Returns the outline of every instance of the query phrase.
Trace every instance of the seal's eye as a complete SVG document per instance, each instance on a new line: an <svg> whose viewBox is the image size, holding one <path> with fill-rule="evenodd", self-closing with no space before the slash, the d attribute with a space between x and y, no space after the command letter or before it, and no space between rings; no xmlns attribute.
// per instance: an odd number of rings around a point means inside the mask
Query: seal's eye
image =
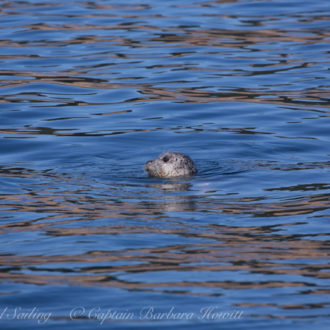
<svg viewBox="0 0 330 330"><path fill-rule="evenodd" d="M169 157L168 156L164 156L162 160L166 163L167 162L169 161Z"/></svg>

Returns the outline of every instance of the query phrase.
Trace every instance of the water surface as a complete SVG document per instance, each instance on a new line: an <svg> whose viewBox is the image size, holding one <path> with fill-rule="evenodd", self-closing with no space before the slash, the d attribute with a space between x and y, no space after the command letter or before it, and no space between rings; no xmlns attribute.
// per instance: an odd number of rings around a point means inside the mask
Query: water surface
<svg viewBox="0 0 330 330"><path fill-rule="evenodd" d="M0 153L0 247L1 273L0 324L3 329L35 329L40 327L69 329L114 328L247 329L310 328L325 329L329 327L329 194L330 190L329 48L329 1L149 1L29 1L5 1L0 4ZM168 150L185 152L194 159L199 171L195 177L171 179L148 178L143 168L145 162Z"/></svg>

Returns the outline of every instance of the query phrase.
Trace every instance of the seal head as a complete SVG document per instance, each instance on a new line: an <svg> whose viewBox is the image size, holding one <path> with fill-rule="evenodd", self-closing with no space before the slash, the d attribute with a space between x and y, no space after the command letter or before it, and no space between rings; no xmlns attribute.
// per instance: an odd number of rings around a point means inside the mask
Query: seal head
<svg viewBox="0 0 330 330"><path fill-rule="evenodd" d="M182 153L174 152L167 152L160 155L155 159L150 161L147 161L144 168L150 176L156 177L167 178L175 177L188 176L194 175L197 171L194 163L189 156Z"/></svg>

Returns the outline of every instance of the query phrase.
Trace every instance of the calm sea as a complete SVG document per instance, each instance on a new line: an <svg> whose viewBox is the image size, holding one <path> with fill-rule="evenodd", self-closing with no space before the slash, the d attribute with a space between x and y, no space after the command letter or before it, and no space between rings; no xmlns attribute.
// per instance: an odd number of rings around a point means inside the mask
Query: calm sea
<svg viewBox="0 0 330 330"><path fill-rule="evenodd" d="M329 278L330 158L329 62L330 12L329 1L285 0L153 0L100 1L27 0L0 1L0 329L7 329L179 329L329 329L330 282ZM199 173L191 178L165 179L149 178L143 169L144 163L165 151L187 152L196 163Z"/></svg>

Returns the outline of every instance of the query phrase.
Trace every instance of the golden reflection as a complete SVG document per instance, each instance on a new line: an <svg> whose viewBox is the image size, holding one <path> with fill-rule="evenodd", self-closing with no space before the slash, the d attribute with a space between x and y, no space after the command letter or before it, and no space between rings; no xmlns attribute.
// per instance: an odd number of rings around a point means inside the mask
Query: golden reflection
<svg viewBox="0 0 330 330"><path fill-rule="evenodd" d="M24 256L10 255L0 256L0 262L5 271L0 274L3 281L11 281L44 285L49 284L96 285L128 289L139 289L160 291L169 289L173 287L181 287L181 294L190 294L189 287L232 289L246 289L288 287L309 287L313 279L325 279L329 277L326 264L314 262L306 265L306 260L324 260L327 256L325 242L314 240L302 240L298 237L290 237L274 233L268 233L257 227L242 228L238 227L207 225L201 226L189 225L190 233L188 228L174 229L166 231L149 227L104 226L101 231L93 228L85 228L85 235L94 235L99 233L111 235L132 234L139 232L150 233L156 232L163 235L172 234L187 236L193 238L198 238L198 243L173 245L151 248L127 248L117 251L96 251L80 254L71 254L48 256L32 255ZM136 280L132 282L119 279L116 274L132 274L132 278L139 273L167 272L170 271L178 272L178 277L185 272L197 271L202 272L218 272L218 280L208 280L206 273L202 280L189 280L170 282L156 280L152 283ZM258 282L240 279L222 280L222 272L240 272L264 274L263 281ZM298 275L302 277L301 281L267 279L267 275ZM67 230L63 228L58 228L56 235L82 235L83 231ZM202 243L201 238L213 239L214 243ZM24 272L28 269L29 273Z"/></svg>
<svg viewBox="0 0 330 330"><path fill-rule="evenodd" d="M325 241L316 239L322 234L316 234L306 239L301 235L291 235L281 231L284 227L298 225L293 223L270 226L255 226L239 227L231 225L219 225L192 221L196 213L197 218L214 214L233 214L239 216L248 214L255 217L283 217L293 215L311 213L329 208L329 196L325 194L312 194L290 201L267 201L261 197L245 198L230 197L209 199L204 196L194 196L174 195L178 192L189 191L189 184L181 183L177 187L174 182L162 185L151 185L152 193L145 198L142 193L139 199L133 192L131 202L128 191L124 201L110 196L95 197L63 190L58 194L46 186L30 193L0 196L1 209L0 216L5 220L7 213L26 214L28 219L7 222L3 221L0 227L0 234L38 233L61 240L64 236L70 236L73 244L84 236L90 241L97 241L97 235L107 235L109 240L120 237L128 239L137 235L144 235L147 241L149 235L157 235L161 240L174 235L182 238L182 244L178 238L175 244L163 244L153 247L125 247L118 250L98 250L94 250L84 253L70 253L51 255L40 254L18 255L0 255L0 261L3 270L0 274L1 280L42 285L66 283L70 285L93 285L122 288L127 290L178 291L173 287L180 288L180 294L195 295L215 295L218 289L238 289L242 290L260 288L292 287L311 288L314 280L329 278L328 266L322 262L328 254ZM264 275L262 281L235 279L228 280L222 277L223 272L243 272L247 274L258 273ZM22 176L31 179L41 175L21 168L9 170L3 169L1 175ZM178 280L174 282L166 281L166 276L158 280L159 272L177 272ZM155 274L155 280L151 283L136 279L134 274L147 274ZM180 280L180 276L193 271L201 274L198 280ZM280 280L275 280L274 275L300 275L302 280L290 280L284 277ZM45 173L52 180L66 180L70 182L70 178ZM208 278L208 273L201 272L215 272L219 275L216 280ZM191 221L180 217L182 213L191 212ZM132 280L124 280L116 274L128 274ZM213 293L201 292L204 288L214 288ZM194 293L190 291L190 287L201 288ZM174 217L163 212L176 212ZM28 220L29 213L35 220ZM184 243L188 239L191 243Z"/></svg>
<svg viewBox="0 0 330 330"><path fill-rule="evenodd" d="M329 265L321 262L328 259L328 244L321 233L308 235L298 234L286 234L283 228L298 224L285 222L286 217L328 210L330 206L328 193L319 193L323 188L314 184L271 188L267 190L304 191L304 196L290 200L267 200L263 196L242 198L229 196L220 198L189 194L190 185L185 183L150 184L142 187L141 191L126 192L124 199L116 195L92 196L75 191L52 189L41 182L47 175L18 168L12 170L0 169L0 176L5 175L38 180L39 188L15 194L0 194L0 235L38 233L54 240L69 236L78 246L81 236L97 243L98 235L106 235L110 239L116 237L133 238L137 235L144 235L145 241L152 234L163 240L163 245L151 247L124 247L118 250L92 249L88 252L75 253L71 251L50 256L42 252L28 255L0 254L1 271L0 280L41 285L59 284L114 287L129 290L144 290L179 293L189 295L219 295L223 289L250 290L248 289L296 287L311 294L327 296L330 292L315 285L315 281L329 278ZM36 83L85 88L89 90L113 90L130 89L138 93L134 99L117 101L126 104L147 103L153 101L171 101L188 103L245 102L276 105L301 109L305 107L323 117L329 117L329 91L323 86L294 90L283 85L268 89L259 85L246 88L233 87L224 90L220 86L210 89L204 86L186 87L185 82L175 81L176 87L162 87L163 80L156 83L139 82L142 77L126 77L115 75L112 70L120 60L129 70L130 60L139 64L156 49L164 48L157 63L143 68L149 70L188 71L192 74L199 71L216 76L249 77L301 70L326 65L300 58L301 54L292 54L289 45L314 46L328 44L330 33L325 29L299 29L299 18L296 24L297 30L266 27L261 22L254 24L252 29L190 27L161 24L162 20L171 18L162 15L145 13L148 5L138 4L134 5L87 2L83 5L105 12L78 14L74 18L133 18L130 22L99 24L86 24L80 19L78 24L44 23L21 25L25 33L57 31L69 36L72 31L82 31L83 35L73 34L72 38L19 41L19 35L13 40L1 38L0 47L27 55L0 55L0 60L7 63L11 61L54 59L57 53L52 49L63 50L78 45L83 47L82 61L66 69L41 72L40 64L33 70L35 63L17 64L19 69L3 69L0 74L4 76L0 88L24 87ZM49 103L55 106L89 106L98 104L53 97L43 93L11 94L1 93L0 103L39 103L44 108ZM220 59L230 52L232 60L250 60L251 64L228 69L226 63L209 68L184 59L195 53L186 49L195 49L203 55L216 54ZM12 136L40 134L66 136L88 134L72 129L56 129L45 127L24 127L24 129L1 128L0 133ZM2 15L16 16L15 10L34 8L34 3L6 1L1 7ZM249 226L249 217L258 218L276 217L284 222L280 225ZM194 221L208 215L230 219L226 226ZM255 64L267 51L269 45L278 45L278 51L267 63ZM242 134L271 134L268 132L257 132L252 128L220 128ZM320 12L316 15L307 15L300 18L306 22L325 21L329 18ZM91 114L97 116L107 116L127 113L132 110L107 111ZM167 276L157 277L162 272L174 272L179 276L176 281L167 281ZM97 55L102 61L94 67L84 63L84 59L94 59ZM133 276L139 274L154 275L153 283ZM234 226L235 215L239 219L246 219L246 227ZM86 51L106 44L108 49L102 53ZM49 174L49 180L70 181L70 178ZM203 5L234 2L234 0L214 0ZM38 8L46 8L59 5L44 3L38 3ZM134 129L143 132L161 130L162 128ZM297 305L284 304L282 308L289 309L302 307ZM176 244L167 243L166 239L174 235ZM280 18L269 16L261 18L271 22ZM132 130L120 130L108 134L122 134ZM242 276L226 278L225 272ZM247 275L261 274L260 281ZM178 58L179 62L165 61L166 58ZM210 273L219 275L216 279L208 277ZM118 7L125 13L115 14ZM93 192L93 184L85 187ZM193 279L190 272L199 272ZM123 273L131 280L122 280ZM57 58L58 62L65 60L65 56ZM215 14L219 19L229 17ZM14 221L12 213L18 216ZM240 52L248 48L252 51Z"/></svg>
<svg viewBox="0 0 330 330"><path fill-rule="evenodd" d="M68 77L64 77L62 73L57 76L30 72L2 71L2 75L29 76L34 78L18 81L8 81L8 85L2 87L14 86L27 84L35 79L46 82L93 89L109 89L113 90L122 89L129 89L138 90L141 96L131 99L130 102L139 102L169 100L181 101L187 103L202 103L235 101L292 106L306 106L310 107L314 104L321 108L329 108L328 100L330 96L329 91L318 89L311 89L298 91L278 90L265 91L242 88L233 89L228 91L221 91L217 92L205 90L204 89L179 87L175 88L163 88L157 87L144 83L139 84L135 83L112 83L98 79L92 79L74 76L78 73L72 72L67 72ZM4 96L0 102L26 102L53 103L57 100L50 100L45 94L45 98L20 98L16 96L16 98ZM70 100L66 101L62 99L58 101L62 104L81 106L90 105L84 102L74 103ZM314 110L322 113L329 114L329 111Z"/></svg>
<svg viewBox="0 0 330 330"><path fill-rule="evenodd" d="M211 47L215 53L219 51L219 58L223 57L222 48L234 51L248 47L254 48L261 52L269 44L276 44L298 43L304 45L327 44L330 34L326 29L293 31L289 30L269 28L262 26L256 27L252 30L239 29L203 28L193 29L183 26L154 25L152 20L146 24L142 23L147 19L141 16L141 24L135 22L104 25L62 24L52 25L48 23L29 24L24 26L25 31L45 30L68 31L85 31L85 35L77 37L72 40L66 40L41 42L40 47L58 47L76 44L82 45L103 43L128 48L133 53L114 52L102 53L102 57L110 61L107 65L117 65L110 59L129 59L141 62L146 54L133 52L135 48L144 49L147 55L156 47L175 47L175 53L166 55L174 57L184 57L194 52L187 52L184 48L199 49L203 47ZM140 96L129 102L137 102L172 100L193 103L202 103L232 101L236 101L293 106L307 106L316 105L321 108L329 108L329 91L325 88L310 88L303 90L288 90L284 85L282 90L272 90L253 88L234 88L227 90L210 91L201 87L190 88L184 87L167 88L145 83L121 82L126 79L132 81L135 77L112 77L109 69L110 78L102 79L104 72L98 72L99 79L86 77L96 68L84 65L57 72L45 73L26 70L2 70L0 74L15 77L23 77L27 79L9 80L2 80L2 87L22 86L37 81L94 89L133 89L140 92ZM308 68L321 63L309 62L298 57L294 58L283 48L283 53L267 62L257 63L261 56L254 52L238 52L233 58L239 60L251 60L251 64L240 68L232 67L229 73L226 66L217 68L220 74L229 74L233 76L245 76L268 75L280 72ZM192 63L188 65L183 60L173 64L173 62L157 64L147 67L148 69L161 68L173 70L205 71L216 74L215 69L211 67L206 68ZM0 43L0 47L25 48L31 48L31 53L24 56L39 58L39 55L33 54L33 47L30 43L3 39ZM47 97L35 99L25 98L21 96L11 97L4 95L0 102L22 102L26 101L41 102L51 102ZM139 32L149 31L148 37L144 39L131 39L123 33L132 30ZM142 11L146 10L146 5L129 5L124 9ZM104 6L108 9L118 5L96 4L91 2L85 5L92 8L99 8ZM308 21L326 20L326 16L316 15L303 18ZM108 35L95 33L99 30L108 31ZM13 55L12 59L23 59L22 55ZM262 18L269 21L277 18L271 16ZM8 55L0 55L0 59L8 60ZM157 19L161 20L166 17L159 15ZM122 33L113 35L114 30ZM72 105L85 105L84 102ZM209 55L205 49L205 56Z"/></svg>

